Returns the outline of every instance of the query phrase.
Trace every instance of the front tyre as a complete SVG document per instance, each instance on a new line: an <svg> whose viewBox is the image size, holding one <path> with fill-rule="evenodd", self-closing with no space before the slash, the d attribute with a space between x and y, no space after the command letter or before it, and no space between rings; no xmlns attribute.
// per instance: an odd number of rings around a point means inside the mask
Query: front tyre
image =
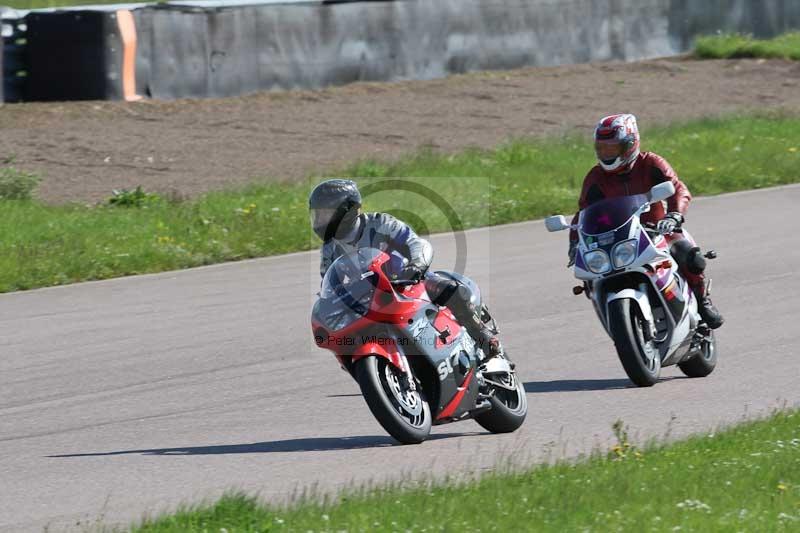
<svg viewBox="0 0 800 533"><path fill-rule="evenodd" d="M706 337L702 342L699 353L695 356L688 360L678 364L678 366L685 375L692 378L699 377L706 377L715 369L717 362L717 357L716 342L713 330L708 330Z"/></svg>
<svg viewBox="0 0 800 533"><path fill-rule="evenodd" d="M426 440L431 430L432 420L429 405L422 397L419 390L410 390L405 374L396 368L382 357L370 356L356 362L355 374L363 395L370 410L379 423L390 435L403 444L417 444Z"/></svg>
<svg viewBox="0 0 800 533"><path fill-rule="evenodd" d="M638 305L630 299L624 298L610 302L608 312L611 335L614 341L619 358L626 373L633 383L641 387L648 387L654 385L660 377L661 363L660 354L654 342L645 340L644 329L646 322Z"/></svg>
<svg viewBox="0 0 800 533"><path fill-rule="evenodd" d="M514 372L506 374L489 376L491 379L504 385L509 388L493 386L495 394L488 400L492 406L490 410L475 416L475 421L485 429L493 433L509 433L514 431L522 425L527 415L527 398L523 383L517 377Z"/></svg>

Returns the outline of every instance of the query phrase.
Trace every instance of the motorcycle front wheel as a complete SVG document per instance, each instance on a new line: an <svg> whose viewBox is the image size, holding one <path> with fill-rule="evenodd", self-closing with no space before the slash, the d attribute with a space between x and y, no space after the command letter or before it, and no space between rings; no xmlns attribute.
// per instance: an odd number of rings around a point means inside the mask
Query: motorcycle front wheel
<svg viewBox="0 0 800 533"><path fill-rule="evenodd" d="M492 407L488 411L475 416L475 421L485 429L493 433L507 433L515 431L523 424L527 414L527 399L524 385L517 377L515 372L501 375L492 375L491 379L502 384L509 388L494 387L494 395L488 400Z"/></svg>
<svg viewBox="0 0 800 533"><path fill-rule="evenodd" d="M608 313L611 335L614 341L618 356L626 373L631 381L639 387L648 387L654 385L659 379L661 367L661 361L659 352L653 341L646 341L644 334L645 320L638 305L630 299L618 299L609 303Z"/></svg>
<svg viewBox="0 0 800 533"><path fill-rule="evenodd" d="M365 400L374 417L389 434L403 444L417 444L426 440L431 430L432 420L429 406L418 390L413 390L408 386L405 374L391 364L384 357L370 356L359 360L356 364L355 374Z"/></svg>

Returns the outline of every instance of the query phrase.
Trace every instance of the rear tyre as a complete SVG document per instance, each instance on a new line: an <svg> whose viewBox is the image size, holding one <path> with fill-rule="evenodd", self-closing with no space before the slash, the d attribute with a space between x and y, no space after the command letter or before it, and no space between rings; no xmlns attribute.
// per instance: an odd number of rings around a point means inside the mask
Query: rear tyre
<svg viewBox="0 0 800 533"><path fill-rule="evenodd" d="M411 390L407 385L406 375L382 357L370 356L359 360L356 364L355 374L363 395L370 410L379 423L390 435L403 444L417 444L426 440L431 430L432 420L429 405L422 397L419 390Z"/></svg>
<svg viewBox="0 0 800 533"><path fill-rule="evenodd" d="M527 398L523 383L518 380L515 373L501 375L492 375L491 378L515 389L509 390L498 387L494 387L495 394L488 400L492 406L490 410L475 416L475 421L484 428L493 433L507 433L515 431L523 424L527 414Z"/></svg>
<svg viewBox="0 0 800 533"><path fill-rule="evenodd" d="M643 329L646 322L637 304L628 298L610 301L608 310L611 335L614 341L619 358L626 373L631 381L639 387L648 387L654 385L659 379L661 367L661 361L659 352L653 341L645 341Z"/></svg>
<svg viewBox="0 0 800 533"><path fill-rule="evenodd" d="M678 366L685 375L692 378L699 377L706 377L715 369L717 362L717 357L716 342L713 330L709 330L707 337L702 343L698 354L685 362L679 363Z"/></svg>

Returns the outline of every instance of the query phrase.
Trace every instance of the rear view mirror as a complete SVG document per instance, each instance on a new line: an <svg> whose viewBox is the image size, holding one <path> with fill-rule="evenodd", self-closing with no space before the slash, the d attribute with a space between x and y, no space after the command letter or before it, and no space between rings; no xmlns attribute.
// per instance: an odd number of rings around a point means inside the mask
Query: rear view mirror
<svg viewBox="0 0 800 533"><path fill-rule="evenodd" d="M560 231L566 229L570 227L567 223L565 217L562 215L555 215L545 218L545 224L546 228L549 232L553 232Z"/></svg>
<svg viewBox="0 0 800 533"><path fill-rule="evenodd" d="M664 182L652 187L648 195L648 199L650 203L654 203L659 202L665 200L675 194L675 189L674 185L670 182Z"/></svg>

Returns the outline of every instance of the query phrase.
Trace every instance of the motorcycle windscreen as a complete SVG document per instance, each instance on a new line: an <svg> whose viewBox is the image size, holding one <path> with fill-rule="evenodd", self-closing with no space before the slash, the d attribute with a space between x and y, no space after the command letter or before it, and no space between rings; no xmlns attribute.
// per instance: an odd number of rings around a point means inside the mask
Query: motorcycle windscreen
<svg viewBox="0 0 800 533"><path fill-rule="evenodd" d="M382 270L389 280L397 280L403 273L403 271L408 262L403 255L396 251L393 251L389 256L389 260L382 265Z"/></svg>
<svg viewBox="0 0 800 533"><path fill-rule="evenodd" d="M607 199L596 202L580 212L579 223L580 231L587 235L598 235L612 231L626 224L641 206L648 203L647 197L643 195L633 195Z"/></svg>
<svg viewBox="0 0 800 533"><path fill-rule="evenodd" d="M314 308L313 314L325 327L332 331L336 331L346 327L367 314L372 301L377 283L377 274L369 269L374 259L382 252L372 249L362 249L343 256L335 261L327 271L323 279L319 300Z"/></svg>

